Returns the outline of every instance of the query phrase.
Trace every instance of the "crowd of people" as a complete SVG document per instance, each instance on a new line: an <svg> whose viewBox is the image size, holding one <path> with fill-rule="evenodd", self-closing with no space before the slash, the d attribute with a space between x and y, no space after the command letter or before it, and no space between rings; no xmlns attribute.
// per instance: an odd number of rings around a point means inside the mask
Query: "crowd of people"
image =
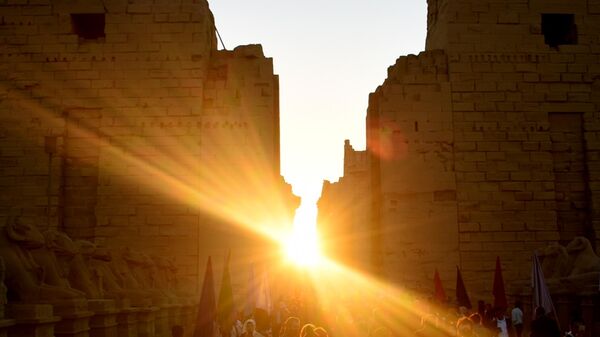
<svg viewBox="0 0 600 337"><path fill-rule="evenodd" d="M521 303L518 300L508 316L506 310L499 308L493 309L489 306L478 312L459 318L456 324L456 336L461 337L522 337L525 328L524 315ZM561 337L561 333L556 321L548 315L543 307L540 306L535 309L534 317L529 327L530 337Z"/></svg>
<svg viewBox="0 0 600 337"><path fill-rule="evenodd" d="M517 301L511 310L495 308L480 301L477 310L472 312L463 306L457 309L443 309L439 306L417 303L411 303L402 309L378 308L368 308L363 305L361 310L355 310L356 306L345 306L341 302L337 308L320 309L307 314L306 309L280 301L277 306L270 315L265 310L257 309L250 315L244 315L241 311L230 329L226 327L220 329L220 337L326 337L330 336L341 337L406 337L410 336L425 337L579 337L584 336L581 324L576 321L563 333L559 328L557 321L541 307L535 308L531 322L525 322L522 303Z"/></svg>

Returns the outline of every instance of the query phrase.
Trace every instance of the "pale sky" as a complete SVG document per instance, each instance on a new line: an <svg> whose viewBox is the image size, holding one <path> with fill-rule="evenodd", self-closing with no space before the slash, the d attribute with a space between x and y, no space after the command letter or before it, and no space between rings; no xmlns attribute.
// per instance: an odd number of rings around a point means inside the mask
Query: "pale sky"
<svg viewBox="0 0 600 337"><path fill-rule="evenodd" d="M387 77L387 69L401 55L416 54L424 49L426 32L426 0L302 0L209 0L216 24L226 47L230 50L239 45L261 43L266 56L273 58L275 73L280 76L281 162L282 173L288 183L292 184L294 193L302 197L305 216L314 217L314 205L319 195L323 180L337 181L343 171L343 144L345 139L350 139L355 148L361 150L365 147L365 120L369 93L374 91Z"/></svg>

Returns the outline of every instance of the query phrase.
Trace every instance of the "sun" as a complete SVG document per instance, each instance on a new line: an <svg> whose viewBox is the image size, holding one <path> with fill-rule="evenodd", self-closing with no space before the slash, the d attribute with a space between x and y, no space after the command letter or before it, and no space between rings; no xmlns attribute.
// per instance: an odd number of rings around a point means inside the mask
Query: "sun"
<svg viewBox="0 0 600 337"><path fill-rule="evenodd" d="M307 209L302 205L297 211L291 233L284 239L283 246L287 260L301 267L315 267L321 263L322 258L316 222L316 212L311 209Z"/></svg>
<svg viewBox="0 0 600 337"><path fill-rule="evenodd" d="M299 266L306 267L315 267L320 263L322 258L317 235L308 231L298 230L294 230L285 243L285 251L287 259L291 262Z"/></svg>

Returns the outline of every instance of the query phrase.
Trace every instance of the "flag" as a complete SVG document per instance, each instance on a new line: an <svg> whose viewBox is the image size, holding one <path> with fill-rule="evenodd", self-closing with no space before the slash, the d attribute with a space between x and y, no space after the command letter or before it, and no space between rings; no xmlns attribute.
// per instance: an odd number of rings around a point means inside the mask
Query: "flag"
<svg viewBox="0 0 600 337"><path fill-rule="evenodd" d="M497 256L494 277L493 285L494 307L497 308L508 309L508 304L505 292L504 284L499 256Z"/></svg>
<svg viewBox="0 0 600 337"><path fill-rule="evenodd" d="M263 273L261 278L257 296L256 301L256 307L265 310L269 315L272 309L271 292L268 280L267 274Z"/></svg>
<svg viewBox="0 0 600 337"><path fill-rule="evenodd" d="M235 320L235 308L233 298L233 293L229 268L231 254L230 250L226 257L223 274L217 306L217 315L219 326L222 332L228 332Z"/></svg>
<svg viewBox="0 0 600 337"><path fill-rule="evenodd" d="M540 306L544 307L545 311L548 313L552 312L556 313L555 311L550 293L547 287L540 262L536 252L534 252L532 259L532 285L533 302L532 302L534 311L536 307Z"/></svg>
<svg viewBox="0 0 600 337"><path fill-rule="evenodd" d="M215 337L215 332L214 327L216 316L216 305L214 287L214 282L212 268L211 257L209 256L206 269L200 300L197 320L194 333L194 337Z"/></svg>
<svg viewBox="0 0 600 337"><path fill-rule="evenodd" d="M473 308L472 307L462 276L459 268L457 265L456 270L457 270L456 291L456 297L457 303L459 307L463 306L469 309Z"/></svg>
<svg viewBox="0 0 600 337"><path fill-rule="evenodd" d="M446 293L445 292L438 272L436 268L435 270L434 279L434 299L439 302L443 303L447 301Z"/></svg>
<svg viewBox="0 0 600 337"><path fill-rule="evenodd" d="M269 284L267 276L265 272L263 272L259 280L258 287L256 293L256 303L254 311L254 317L256 322L256 326L257 330L261 331L265 331L269 329L270 316L271 310L271 296Z"/></svg>
<svg viewBox="0 0 600 337"><path fill-rule="evenodd" d="M248 316L252 315L256 306L257 298L258 285L256 283L254 272L254 265L251 265L250 268L249 279L247 284L246 293L246 298L245 315Z"/></svg>

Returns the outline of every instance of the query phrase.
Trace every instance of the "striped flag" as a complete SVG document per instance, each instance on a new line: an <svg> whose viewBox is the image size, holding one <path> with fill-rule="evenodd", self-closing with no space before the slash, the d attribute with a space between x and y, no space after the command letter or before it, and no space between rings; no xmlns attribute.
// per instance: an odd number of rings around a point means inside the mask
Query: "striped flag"
<svg viewBox="0 0 600 337"><path fill-rule="evenodd" d="M540 262L538 257L537 252L534 252L532 259L532 281L533 309L539 306L543 307L547 313L554 312L555 314L555 311L550 293L547 287Z"/></svg>

